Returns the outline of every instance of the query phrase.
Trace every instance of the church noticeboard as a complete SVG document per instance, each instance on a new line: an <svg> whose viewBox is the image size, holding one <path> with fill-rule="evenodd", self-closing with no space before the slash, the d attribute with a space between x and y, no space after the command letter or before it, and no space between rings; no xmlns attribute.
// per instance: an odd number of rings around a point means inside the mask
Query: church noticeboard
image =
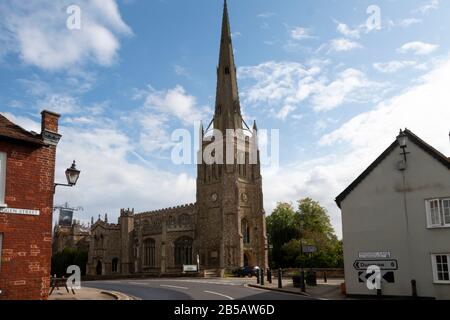
<svg viewBox="0 0 450 320"><path fill-rule="evenodd" d="M20 209L10 208L0 208L0 213L8 214L23 215L39 216L40 215L40 211L38 210Z"/></svg>

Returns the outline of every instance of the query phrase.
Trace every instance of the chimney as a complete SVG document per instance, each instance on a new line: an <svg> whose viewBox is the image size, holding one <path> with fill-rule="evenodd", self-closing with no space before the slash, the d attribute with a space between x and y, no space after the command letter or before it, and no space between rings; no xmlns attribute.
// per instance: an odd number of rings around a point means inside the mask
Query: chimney
<svg viewBox="0 0 450 320"><path fill-rule="evenodd" d="M41 122L41 134L44 142L50 145L56 146L60 140L61 136L58 132L58 123L60 116L59 114L45 110L41 112L42 119Z"/></svg>

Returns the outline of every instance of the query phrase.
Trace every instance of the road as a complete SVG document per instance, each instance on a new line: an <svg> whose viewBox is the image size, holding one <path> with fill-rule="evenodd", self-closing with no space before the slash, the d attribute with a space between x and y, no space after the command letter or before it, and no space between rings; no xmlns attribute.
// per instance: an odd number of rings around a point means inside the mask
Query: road
<svg viewBox="0 0 450 320"><path fill-rule="evenodd" d="M271 291L248 287L246 284L256 282L256 280L236 279L222 279L218 278L208 279L179 278L175 279L159 279L119 280L97 281L83 282L82 286L106 290L116 291L136 297L143 300L243 300L310 300L311 298L304 296L286 293Z"/></svg>

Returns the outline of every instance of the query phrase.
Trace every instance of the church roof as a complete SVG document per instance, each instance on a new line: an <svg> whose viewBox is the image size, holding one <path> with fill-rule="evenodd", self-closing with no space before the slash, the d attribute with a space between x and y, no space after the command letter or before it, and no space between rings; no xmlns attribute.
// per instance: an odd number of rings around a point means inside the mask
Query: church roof
<svg viewBox="0 0 450 320"><path fill-rule="evenodd" d="M393 151L399 147L397 139L359 176L339 195L337 196L335 200L339 208L341 208L341 203L372 171ZM404 133L406 134L409 140L415 144L424 151L430 155L436 160L450 170L450 157L447 157L443 154L420 138L408 129L405 129Z"/></svg>
<svg viewBox="0 0 450 320"><path fill-rule="evenodd" d="M13 123L4 116L0 114L0 139L7 139L12 140L21 141L37 145L45 145L41 138L40 134L30 132Z"/></svg>

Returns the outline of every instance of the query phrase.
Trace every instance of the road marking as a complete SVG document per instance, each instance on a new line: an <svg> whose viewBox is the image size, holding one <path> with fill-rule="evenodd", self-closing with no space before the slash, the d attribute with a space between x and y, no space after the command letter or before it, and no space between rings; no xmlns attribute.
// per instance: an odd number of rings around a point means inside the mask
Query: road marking
<svg viewBox="0 0 450 320"><path fill-rule="evenodd" d="M177 286L169 285L159 285L162 287L174 288L179 289L187 290L190 288Z"/></svg>
<svg viewBox="0 0 450 320"><path fill-rule="evenodd" d="M231 297L220 293L209 291L203 291L206 293L212 294L224 297L230 300L234 300L235 299Z"/></svg>
<svg viewBox="0 0 450 320"><path fill-rule="evenodd" d="M139 285L147 285L150 283L142 282L127 282L128 284Z"/></svg>

